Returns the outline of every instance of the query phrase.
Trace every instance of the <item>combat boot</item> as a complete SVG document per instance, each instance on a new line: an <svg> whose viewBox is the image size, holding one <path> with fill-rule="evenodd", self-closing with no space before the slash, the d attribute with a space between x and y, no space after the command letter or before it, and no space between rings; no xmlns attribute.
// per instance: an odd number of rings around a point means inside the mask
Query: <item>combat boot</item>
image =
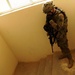
<svg viewBox="0 0 75 75"><path fill-rule="evenodd" d="M74 63L74 61L71 57L71 59L67 59L69 60L68 67L68 68L72 68Z"/></svg>

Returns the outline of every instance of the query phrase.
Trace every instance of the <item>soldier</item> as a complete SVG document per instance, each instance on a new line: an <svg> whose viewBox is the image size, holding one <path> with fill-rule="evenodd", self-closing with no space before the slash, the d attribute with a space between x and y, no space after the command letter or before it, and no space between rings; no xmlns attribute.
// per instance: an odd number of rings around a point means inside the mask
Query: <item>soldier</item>
<svg viewBox="0 0 75 75"><path fill-rule="evenodd" d="M59 47L60 47L62 54L59 58L60 59L67 58L69 62L68 64L68 68L71 68L73 65L74 59L73 61L72 56L68 47L67 33L68 29L67 31L67 27L68 23L67 24L68 20L67 17L64 11L63 11L57 7L56 8L53 4L53 1L50 1L43 4L43 11L46 15L46 24L44 25L44 29L47 33L48 37L49 35L50 43L53 44L56 40L56 42L58 46Z"/></svg>

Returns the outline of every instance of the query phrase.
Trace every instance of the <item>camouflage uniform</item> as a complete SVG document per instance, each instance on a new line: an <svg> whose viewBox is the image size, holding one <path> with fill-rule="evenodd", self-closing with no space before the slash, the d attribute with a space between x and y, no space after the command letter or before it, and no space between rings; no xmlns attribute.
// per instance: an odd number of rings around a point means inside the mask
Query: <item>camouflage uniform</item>
<svg viewBox="0 0 75 75"><path fill-rule="evenodd" d="M62 14L60 10L56 9L55 10L55 12L51 14L47 14L50 12L51 12L52 8L55 8L55 5L54 7L53 2L48 2L44 4L43 11L46 15L47 13L46 20L46 24L47 24L51 25L54 30L53 29L54 34L57 30L58 32L55 39L57 43L58 47L60 47L61 50L64 56L65 57L66 57L70 60L71 58L71 63L70 61L68 62L72 64L70 64L69 68L71 68L73 65L73 61L72 56L68 47L67 33L67 29L68 23L67 24L68 21L66 15L63 14L63 12ZM48 31L48 34L49 35L52 35L50 34L49 33Z"/></svg>

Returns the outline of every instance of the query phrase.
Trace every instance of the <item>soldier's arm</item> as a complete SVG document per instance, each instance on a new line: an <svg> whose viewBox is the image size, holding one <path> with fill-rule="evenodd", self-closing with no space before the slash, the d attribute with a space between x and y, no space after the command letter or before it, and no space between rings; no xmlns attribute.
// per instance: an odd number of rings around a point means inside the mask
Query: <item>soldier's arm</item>
<svg viewBox="0 0 75 75"><path fill-rule="evenodd" d="M61 30L64 25L64 15L62 14L63 13L59 14L58 18L59 16L57 23L59 31Z"/></svg>
<svg viewBox="0 0 75 75"><path fill-rule="evenodd" d="M57 30L57 23L56 23L52 20L49 21L49 22L52 27L56 30Z"/></svg>
<svg viewBox="0 0 75 75"><path fill-rule="evenodd" d="M66 34L62 32L64 32L64 28L63 30L64 26L64 15L62 13L58 15L58 18L55 24L55 21L53 24L50 22L51 23L53 28L57 30L55 31L58 31L57 38L60 38L58 37L63 38L63 34L64 35Z"/></svg>
<svg viewBox="0 0 75 75"><path fill-rule="evenodd" d="M64 25L64 16L61 12L61 14L59 14L59 17L57 23L57 27L58 31L57 38L63 38L63 37L65 34L66 33L64 27L65 23Z"/></svg>
<svg viewBox="0 0 75 75"><path fill-rule="evenodd" d="M55 30L59 30L57 31L61 30L62 26L63 28L64 22L64 15L62 13L58 15L57 22L55 22L52 20L49 21L49 22Z"/></svg>

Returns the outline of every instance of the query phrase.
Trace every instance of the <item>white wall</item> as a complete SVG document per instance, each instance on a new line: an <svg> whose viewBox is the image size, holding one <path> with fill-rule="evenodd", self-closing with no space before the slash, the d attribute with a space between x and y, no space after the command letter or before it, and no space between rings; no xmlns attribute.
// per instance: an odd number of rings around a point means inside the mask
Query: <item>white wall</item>
<svg viewBox="0 0 75 75"><path fill-rule="evenodd" d="M46 55L51 54L51 49L48 38L47 39L46 33L43 29L43 25L45 24L45 14L43 14L42 10L42 6L41 4L36 6L35 6L25 9L24 9L20 11L15 12L4 16L0 17L0 27L1 35L3 36L5 40L8 44L18 59L20 61L25 62L36 61L43 57L48 56ZM66 12L68 16L69 22L68 30L69 29L68 35L69 43L69 45L70 49L74 49L75 47L74 48L75 43L74 40L75 36L74 32L75 26L74 18L75 20L74 13L75 13L74 6L75 1L73 0L54 0L54 3L58 6L64 9ZM55 45L54 49L55 51L59 50L59 48Z"/></svg>
<svg viewBox="0 0 75 75"><path fill-rule="evenodd" d="M15 69L17 64L17 60L7 45L1 36L0 34L0 75L12 75Z"/></svg>

